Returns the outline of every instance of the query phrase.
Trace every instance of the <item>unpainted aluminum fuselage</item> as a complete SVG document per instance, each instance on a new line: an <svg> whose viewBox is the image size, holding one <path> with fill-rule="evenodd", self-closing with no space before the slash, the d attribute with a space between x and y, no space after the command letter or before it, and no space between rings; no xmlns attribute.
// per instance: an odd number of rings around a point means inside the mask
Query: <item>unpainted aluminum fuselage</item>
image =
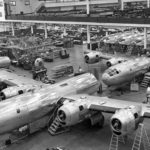
<svg viewBox="0 0 150 150"><path fill-rule="evenodd" d="M149 70L150 64L150 58L142 57L140 58L138 58L126 61L116 65L109 68L104 72L102 76L102 80L106 85L110 86L119 85L129 82L131 82L133 79L141 74L145 73Z"/></svg>
<svg viewBox="0 0 150 150"><path fill-rule="evenodd" d="M95 77L91 74L87 73L76 77L74 77L56 84L45 87L41 89L12 98L8 99L4 101L0 102L0 134L8 133L9 132L36 120L43 117L43 116L48 115L53 108L53 104L57 102L58 101L60 97L67 95L73 94L87 93L91 94L96 91L98 87L98 83Z"/></svg>

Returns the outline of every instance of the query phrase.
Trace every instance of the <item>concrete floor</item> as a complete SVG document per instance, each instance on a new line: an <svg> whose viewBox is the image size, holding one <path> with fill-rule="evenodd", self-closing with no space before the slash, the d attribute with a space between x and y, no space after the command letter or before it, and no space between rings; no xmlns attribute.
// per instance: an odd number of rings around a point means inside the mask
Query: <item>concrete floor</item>
<svg viewBox="0 0 150 150"><path fill-rule="evenodd" d="M59 135L53 136L49 135L49 134L46 129L38 132L28 137L21 141L6 148L8 150L46 150L46 148L50 148L60 146L64 147L68 150L107 150L109 149L109 145L112 133L111 132L109 124L109 120L111 116L110 114L104 114L105 118L105 124L103 129L93 128L89 128L86 123L84 123L71 127L71 131ZM76 45L74 48L70 49L70 58L68 59L63 60L57 59L52 63L46 63L46 67L48 68L48 75L50 76L51 72L50 69L54 66L59 65L65 63L70 63L74 66L75 72L77 71L79 66L80 66L85 70L91 70L91 68L95 67L99 67L99 70L102 72L105 68L104 62L97 63L96 65L88 65L84 63L83 58L83 50L87 46L80 46ZM140 89L140 91L138 92L130 92L128 91L121 95L116 92L112 93L112 98L120 99L124 100L141 102L146 99L145 94L145 89ZM130 135L129 134L126 144L119 143L119 149L122 150L131 150L131 146L132 146L135 133ZM28 77L32 77L31 73L28 72L21 69L12 67L16 72L20 74L24 74ZM149 137L150 137L150 120L146 119L145 119L144 123ZM107 86L103 86L104 90ZM107 95L104 91L103 95ZM101 72L100 75L101 77Z"/></svg>

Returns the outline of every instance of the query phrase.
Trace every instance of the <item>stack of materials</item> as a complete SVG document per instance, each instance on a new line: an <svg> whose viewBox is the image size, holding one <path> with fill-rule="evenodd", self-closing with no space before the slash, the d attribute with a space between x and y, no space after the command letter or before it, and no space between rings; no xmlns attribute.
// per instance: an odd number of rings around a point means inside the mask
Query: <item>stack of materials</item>
<svg viewBox="0 0 150 150"><path fill-rule="evenodd" d="M73 66L69 64L65 64L61 65L53 67L51 71L52 71L52 78L56 79L62 77L66 76L73 73L74 69L73 71Z"/></svg>

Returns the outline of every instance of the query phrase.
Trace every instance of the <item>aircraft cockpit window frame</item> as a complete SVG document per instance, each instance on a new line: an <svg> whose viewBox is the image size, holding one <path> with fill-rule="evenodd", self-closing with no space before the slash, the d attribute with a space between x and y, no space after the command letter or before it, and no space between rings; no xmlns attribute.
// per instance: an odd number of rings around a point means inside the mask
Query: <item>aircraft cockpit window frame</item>
<svg viewBox="0 0 150 150"><path fill-rule="evenodd" d="M118 74L122 71L115 69L117 68L110 70L107 72L109 75L109 76L113 76Z"/></svg>

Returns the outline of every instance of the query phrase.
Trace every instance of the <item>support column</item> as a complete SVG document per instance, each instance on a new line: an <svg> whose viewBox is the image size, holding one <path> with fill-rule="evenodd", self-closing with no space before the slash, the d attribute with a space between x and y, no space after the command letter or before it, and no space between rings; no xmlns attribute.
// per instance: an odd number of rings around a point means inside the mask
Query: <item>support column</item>
<svg viewBox="0 0 150 150"><path fill-rule="evenodd" d="M14 25L13 21L11 24L12 34L12 36L15 36Z"/></svg>
<svg viewBox="0 0 150 150"><path fill-rule="evenodd" d="M63 32L63 36L66 36L67 34L66 30L66 26L64 24Z"/></svg>
<svg viewBox="0 0 150 150"><path fill-rule="evenodd" d="M33 25L31 25L31 35L33 35L34 34Z"/></svg>
<svg viewBox="0 0 150 150"><path fill-rule="evenodd" d="M47 28L47 24L45 22L44 27L45 35L45 39L49 38L48 37Z"/></svg>
<svg viewBox="0 0 150 150"><path fill-rule="evenodd" d="M144 31L144 49L147 49L147 28L145 26Z"/></svg>
<svg viewBox="0 0 150 150"><path fill-rule="evenodd" d="M7 25L3 24L3 27L5 32L8 31Z"/></svg>
<svg viewBox="0 0 150 150"><path fill-rule="evenodd" d="M105 36L108 36L109 35L107 30L105 33Z"/></svg>
<svg viewBox="0 0 150 150"><path fill-rule="evenodd" d="M90 49L91 51L91 47L90 36L90 27L91 26L87 25L87 44L90 44Z"/></svg>
<svg viewBox="0 0 150 150"><path fill-rule="evenodd" d="M147 8L150 8L150 0L147 0Z"/></svg>
<svg viewBox="0 0 150 150"><path fill-rule="evenodd" d="M121 0L121 10L124 10L124 2L125 1Z"/></svg>
<svg viewBox="0 0 150 150"><path fill-rule="evenodd" d="M86 0L87 4L86 5L87 13L87 17L90 13L90 11L89 0Z"/></svg>

